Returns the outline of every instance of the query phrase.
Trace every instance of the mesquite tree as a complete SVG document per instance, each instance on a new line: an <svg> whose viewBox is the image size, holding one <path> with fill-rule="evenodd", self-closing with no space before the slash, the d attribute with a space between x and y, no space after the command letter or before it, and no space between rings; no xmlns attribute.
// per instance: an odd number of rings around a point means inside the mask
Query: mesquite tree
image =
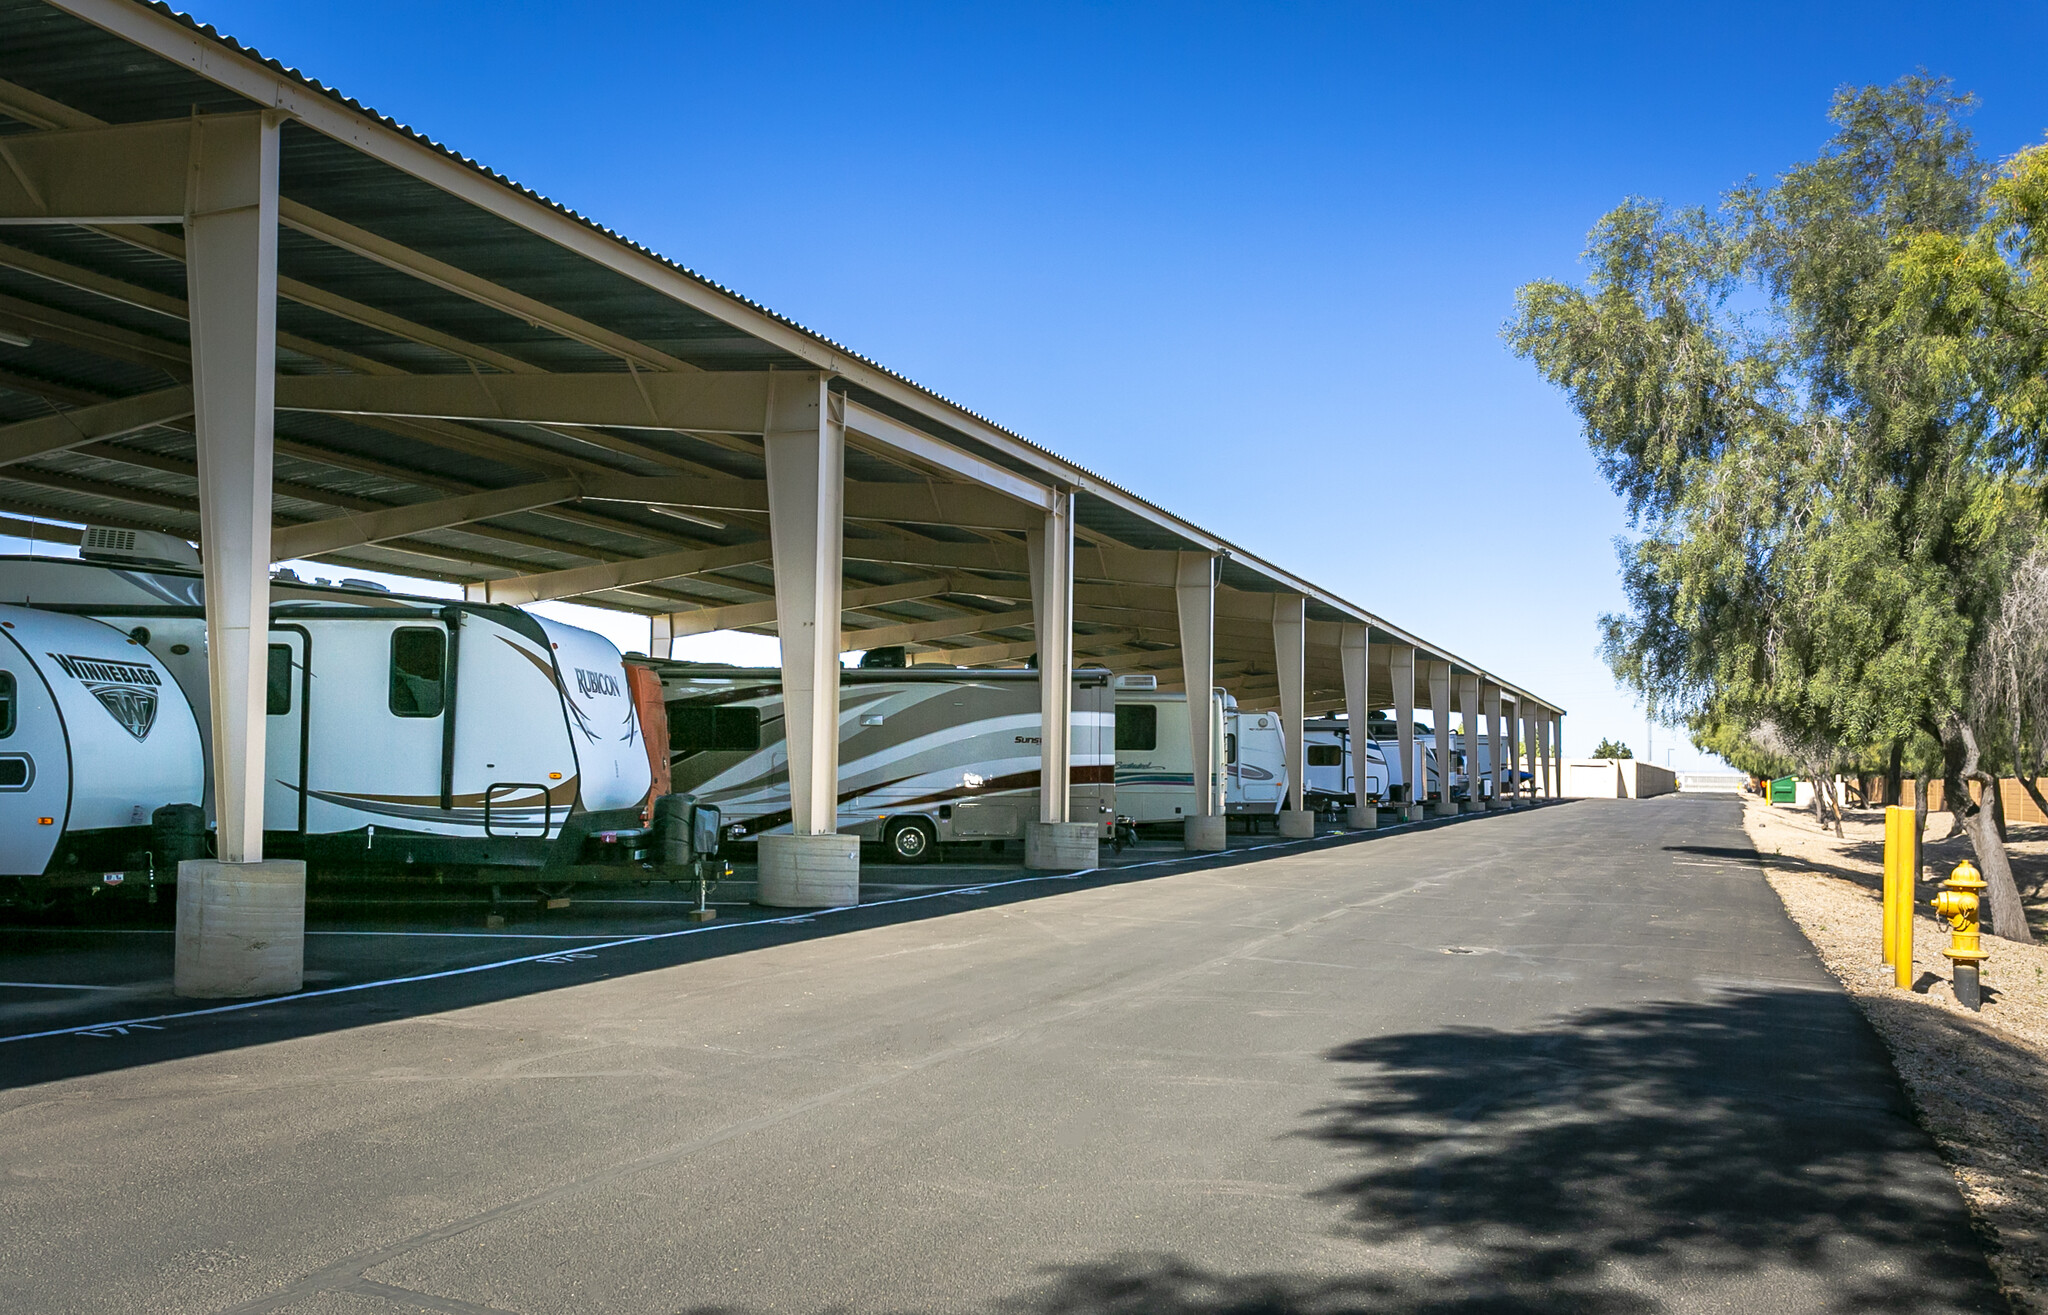
<svg viewBox="0 0 2048 1315"><path fill-rule="evenodd" d="M1585 287L1542 281L1523 287L1507 335L1513 347L1567 393L1605 475L1626 501L1635 535L1619 545L1628 612L1603 618L1605 657L1665 720L1729 725L1803 764L1839 759L1845 747L1891 744L1924 732L1942 744L1947 793L1990 885L1992 930L2013 939L2031 939L1991 808L1973 805L1966 781L1987 779L1970 679L1980 646L2040 528L2037 465L2016 455L1992 407L1963 394L2004 366L1955 345L1969 330L1912 266L1918 240L1970 244L1984 218L1988 174L1960 120L1971 102L1934 78L1839 93L1833 137L1821 154L1767 185L1735 189L1715 212L1631 199L1603 218L1592 234Z"/></svg>

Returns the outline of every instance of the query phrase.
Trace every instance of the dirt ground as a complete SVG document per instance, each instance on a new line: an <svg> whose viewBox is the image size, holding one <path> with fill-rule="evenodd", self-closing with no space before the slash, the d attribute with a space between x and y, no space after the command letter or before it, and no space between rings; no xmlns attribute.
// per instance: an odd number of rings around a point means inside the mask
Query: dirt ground
<svg viewBox="0 0 2048 1315"><path fill-rule="evenodd" d="M1767 876L1791 914L1882 1035L1927 1127L1940 1145L1979 1224L1993 1243L1993 1265L2017 1310L2048 1315L2048 888L2048 825L2013 825L2008 839L2015 873L2038 943L2030 946L1984 936L1991 957L1983 964L1984 1009L1974 1014L1956 1003L1950 990L1947 924L1934 918L1928 906L1942 879L1971 852L1965 837L1935 842L1950 830L1948 814L1931 814L1916 899L1913 988L1899 991L1881 957L1882 810L1844 813L1842 838L1820 828L1810 812L1746 800L1745 825L1766 865Z"/></svg>

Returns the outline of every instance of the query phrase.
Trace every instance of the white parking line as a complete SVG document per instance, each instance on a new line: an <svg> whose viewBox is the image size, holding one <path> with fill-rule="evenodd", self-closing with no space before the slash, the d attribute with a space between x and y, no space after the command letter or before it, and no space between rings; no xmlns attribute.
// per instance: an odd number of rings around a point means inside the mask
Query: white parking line
<svg viewBox="0 0 2048 1315"><path fill-rule="evenodd" d="M0 988L33 989L69 991L119 991L135 989L131 987L8 981L0 981Z"/></svg>

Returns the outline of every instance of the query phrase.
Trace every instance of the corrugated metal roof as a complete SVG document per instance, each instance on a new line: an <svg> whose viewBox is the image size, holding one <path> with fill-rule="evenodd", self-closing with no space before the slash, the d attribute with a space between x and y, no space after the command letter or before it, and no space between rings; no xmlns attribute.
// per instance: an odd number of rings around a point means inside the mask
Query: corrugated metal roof
<svg viewBox="0 0 2048 1315"><path fill-rule="evenodd" d="M595 342L624 340L699 369L818 368L814 347L830 353L851 400L1033 479L1076 484L1076 524L1086 533L1137 549L1221 550L1223 583L1249 593L1305 591L1312 619L1367 619L1376 639L1414 639L976 413L163 4L123 1L94 13L114 28L145 12L201 39L222 59L251 61L276 77L715 296L697 306L360 147L288 120L281 133L281 192L289 200L373 238L594 325ZM27 254L11 266L0 257L0 312L35 313L34 346L0 358L0 419L22 418L32 405L81 404L163 388L183 375L182 267L176 226L133 232L9 228L0 238ZM279 417L279 514L284 521L320 519L355 503L358 509L402 505L477 488L507 487L561 466L646 475L694 470L733 477L760 478L759 455L708 437L499 423L354 421L285 411ZM280 234L280 371L600 372L629 368L617 351L287 223ZM252 85L218 64L212 78L45 0L0 0L0 78L92 118L117 124L246 110L259 103L221 84ZM537 510L348 550L356 562L421 562L435 549L465 557L488 575L646 556L678 545L734 543L760 535L759 516L735 516L723 531L614 505ZM196 533L192 483L176 462L190 458L190 434L175 426L0 470L0 511L114 521ZM742 576L726 586L700 577L685 592L658 583L600 592L592 600L646 609L666 598L743 594ZM849 476L863 481L915 480L925 477L856 450L848 453ZM941 526L897 527L936 542L982 542L990 536ZM921 616L930 606L906 603L887 615Z"/></svg>

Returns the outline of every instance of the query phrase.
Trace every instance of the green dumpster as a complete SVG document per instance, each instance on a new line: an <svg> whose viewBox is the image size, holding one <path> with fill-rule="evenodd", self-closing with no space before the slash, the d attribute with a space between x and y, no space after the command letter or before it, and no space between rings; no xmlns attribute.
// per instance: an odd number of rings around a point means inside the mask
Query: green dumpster
<svg viewBox="0 0 2048 1315"><path fill-rule="evenodd" d="M1770 783L1769 794L1769 802L1773 804L1791 804L1796 802L1796 777L1787 776L1773 779Z"/></svg>

